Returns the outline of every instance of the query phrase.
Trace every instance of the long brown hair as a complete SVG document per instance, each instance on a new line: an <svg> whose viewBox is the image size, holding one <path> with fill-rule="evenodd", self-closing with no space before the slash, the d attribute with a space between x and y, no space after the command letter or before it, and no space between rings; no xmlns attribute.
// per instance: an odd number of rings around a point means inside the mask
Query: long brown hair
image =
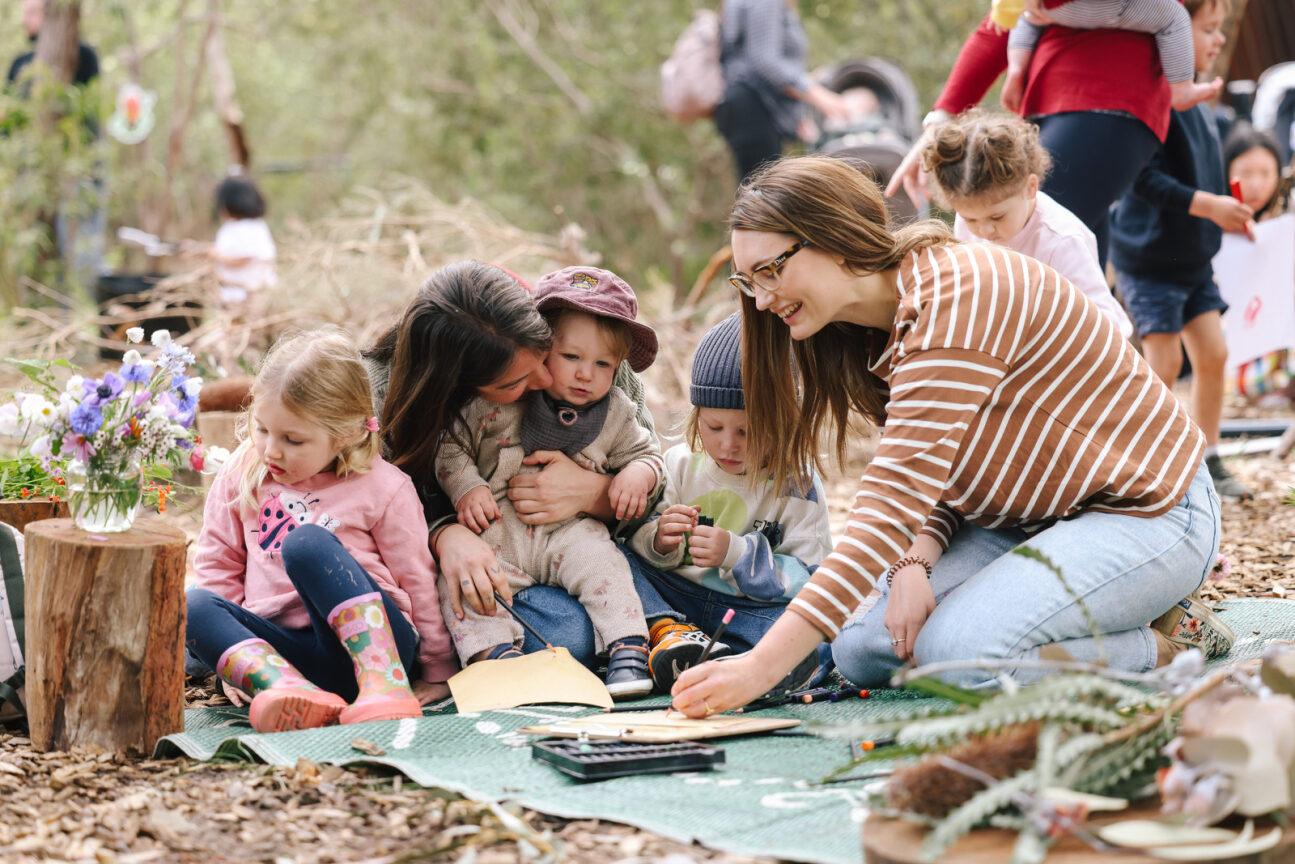
<svg viewBox="0 0 1295 864"><path fill-rule="evenodd" d="M819 446L829 417L835 433L835 452L838 462L843 460L852 410L876 426L883 425L889 388L867 368L884 348L889 332L845 323L832 323L805 340L792 343L788 329L771 313L758 311L753 299L741 294L744 336L742 379L748 419L748 461L768 466L776 487L811 482L810 467L823 471ZM860 276L892 268L915 249L952 241L951 234L942 221L925 220L892 230L880 188L852 161L821 155L778 160L757 171L739 190L730 217L730 229L783 233L809 242L813 248L844 261L845 269Z"/></svg>
<svg viewBox="0 0 1295 864"><path fill-rule="evenodd" d="M433 488L436 451L468 402L505 372L519 348L547 353L551 344L551 331L537 309L533 298L515 277L498 267L476 261L464 261L442 267L428 278L399 321L366 352L367 357L390 366L389 382L381 417L384 443L391 461L411 476L422 494Z"/></svg>

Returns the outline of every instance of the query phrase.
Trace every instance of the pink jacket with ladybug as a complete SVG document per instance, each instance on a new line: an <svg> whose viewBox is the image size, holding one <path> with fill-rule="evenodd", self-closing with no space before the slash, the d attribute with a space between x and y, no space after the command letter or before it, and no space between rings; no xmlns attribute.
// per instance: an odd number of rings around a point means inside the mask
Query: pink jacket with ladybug
<svg viewBox="0 0 1295 864"><path fill-rule="evenodd" d="M375 457L369 471L339 478L329 470L291 487L269 480L258 489L259 508L255 514L244 513L237 500L241 460L232 460L216 479L208 495L196 555L197 584L281 626L298 629L310 626L308 614L286 573L279 550L288 532L300 524L315 523L333 532L361 566L401 610L420 635L419 658L424 681L443 682L458 669L438 598L435 566L428 545L428 533L421 504L409 476L380 457Z"/></svg>

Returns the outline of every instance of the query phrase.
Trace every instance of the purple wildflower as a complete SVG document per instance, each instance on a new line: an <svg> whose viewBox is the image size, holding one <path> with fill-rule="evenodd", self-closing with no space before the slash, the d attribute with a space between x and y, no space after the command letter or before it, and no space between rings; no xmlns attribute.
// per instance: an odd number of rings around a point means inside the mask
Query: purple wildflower
<svg viewBox="0 0 1295 864"><path fill-rule="evenodd" d="M91 400L86 400L75 408L71 414L69 424L73 432L83 436L91 436L103 425L102 413L98 405Z"/></svg>
<svg viewBox="0 0 1295 864"><path fill-rule="evenodd" d="M88 402L92 402L97 406L101 406L115 399L123 390L125 383L122 377L112 372L107 372L100 381L87 381L83 386L87 389Z"/></svg>

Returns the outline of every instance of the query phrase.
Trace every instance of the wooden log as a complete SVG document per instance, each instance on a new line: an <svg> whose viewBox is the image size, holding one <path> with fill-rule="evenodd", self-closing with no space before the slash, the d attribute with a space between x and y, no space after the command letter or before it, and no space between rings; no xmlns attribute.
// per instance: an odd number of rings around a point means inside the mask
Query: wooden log
<svg viewBox="0 0 1295 864"><path fill-rule="evenodd" d="M80 744L150 755L159 737L183 730L184 687L183 658L185 610L184 603L186 540L183 532L159 519L143 517L130 531L99 536L76 529L70 519L58 519L31 523L26 530L27 636L27 701L32 745L39 750L64 750Z"/></svg>
<svg viewBox="0 0 1295 864"><path fill-rule="evenodd" d="M864 858L867 864L926 864L920 850L926 830L923 826L897 819L869 816L863 823ZM975 830L955 843L938 861L962 864L1000 864L1010 860L1017 834L1004 830L986 828ZM1156 864L1160 859L1136 850L1122 850L1104 854L1098 853L1072 836L1066 836L1050 848L1047 858L1048 864ZM1295 833L1285 830L1278 847L1260 854L1242 858L1210 859L1228 864L1286 864L1295 860ZM1127 811L1093 814L1090 824L1101 825L1132 819L1159 819L1158 800L1135 802ZM1266 834L1274 825L1269 819L1261 819L1255 823L1255 836ZM1236 816L1220 826L1240 831L1245 821Z"/></svg>
<svg viewBox="0 0 1295 864"><path fill-rule="evenodd" d="M250 391L253 379L246 376L239 376L205 382L199 392L199 412L241 411L250 403Z"/></svg>
<svg viewBox="0 0 1295 864"><path fill-rule="evenodd" d="M22 534L28 524L35 521L69 517L69 511L67 500L54 501L48 498L32 498L24 500L8 500L0 501L0 522L8 524Z"/></svg>

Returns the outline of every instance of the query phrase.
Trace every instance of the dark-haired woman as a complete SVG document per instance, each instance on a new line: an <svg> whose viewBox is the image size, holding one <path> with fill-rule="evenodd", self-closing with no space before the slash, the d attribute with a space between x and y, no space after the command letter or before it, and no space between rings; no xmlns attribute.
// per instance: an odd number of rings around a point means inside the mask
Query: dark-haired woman
<svg viewBox="0 0 1295 864"><path fill-rule="evenodd" d="M1203 437L1182 407L1093 302L1042 263L997 246L954 243L943 223L922 222L892 232L880 192L861 172L839 159L807 157L771 163L740 189L731 217L735 281L742 292L745 356L742 376L749 420L748 459L769 466L776 483L794 478L820 456L820 433L831 429L840 453L849 437L852 410L883 430L854 500L843 538L760 644L743 656L684 671L673 690L675 707L694 717L737 707L764 692L826 638L841 673L862 686L883 685L902 662L999 660L1019 682L1035 679L1040 648L1052 643L1073 657L1131 671L1152 669L1189 643L1213 654L1229 650L1232 635L1204 605L1184 599L1202 583L1217 554L1219 503L1202 463ZM997 672L965 667L946 677L972 688L993 684ZM875 588L883 592L871 610L855 621L855 610ZM1045 556L1062 574L1013 551Z"/></svg>
<svg viewBox="0 0 1295 864"><path fill-rule="evenodd" d="M495 613L495 590L508 601L512 595L492 549L469 529L452 521L455 509L434 481L434 459L439 444L468 401L477 396L503 404L514 402L529 390L544 389L551 381L543 362L552 336L528 289L513 274L489 264L467 260L441 268L426 281L397 324L379 338L366 355L388 458L413 478L433 529L429 540L446 580L456 613L466 603L479 611ZM586 470L558 451L537 451L525 462L543 470L514 477L508 494L522 520L537 525L566 520L581 512L609 522L614 516L606 495L611 477ZM580 603L558 587L536 586L518 593L515 604L551 643L567 647L576 658L592 664L595 649L592 627ZM639 407L637 421L653 432L650 416L643 406L643 385L625 363L614 381ZM641 597L647 614L675 616L659 598ZM525 650L541 648L528 634Z"/></svg>

